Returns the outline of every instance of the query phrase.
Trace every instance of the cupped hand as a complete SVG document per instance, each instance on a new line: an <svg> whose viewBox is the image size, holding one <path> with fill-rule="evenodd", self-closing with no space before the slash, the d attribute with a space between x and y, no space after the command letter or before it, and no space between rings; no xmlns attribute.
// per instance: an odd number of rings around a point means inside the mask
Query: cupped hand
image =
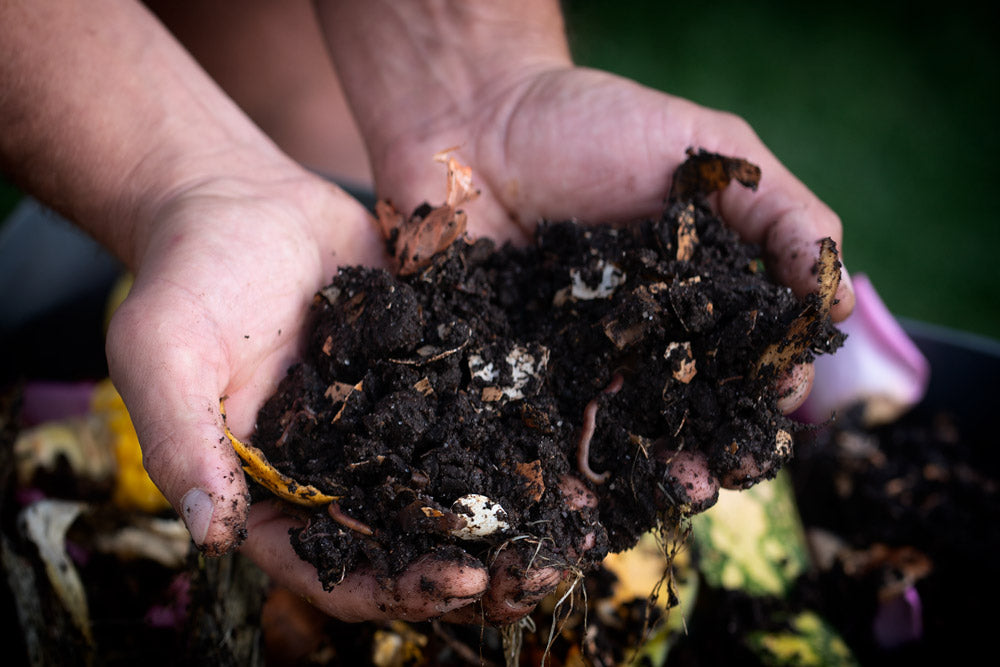
<svg viewBox="0 0 1000 667"><path fill-rule="evenodd" d="M251 435L257 410L298 355L304 316L314 293L344 264L377 265L385 261L381 242L366 211L343 192L291 166L275 174L205 181L173 196L158 208L138 256L134 289L113 317L106 346L112 378L124 397L143 446L145 464L151 476L187 524L195 542L207 555L221 555L240 545L270 575L332 615L349 620L380 618L428 618L462 606L484 594L488 580L482 564L468 558L423 558L393 582L379 581L366 572L350 573L332 593L322 591L314 569L293 554L287 533L292 522L275 503L259 503L248 513L247 489L239 462L224 435L219 409L219 397L226 397L227 424L238 437Z"/></svg>
<svg viewBox="0 0 1000 667"><path fill-rule="evenodd" d="M661 214L673 174L690 147L746 159L760 166L763 174L756 193L733 183L713 200L721 217L748 241L762 244L773 276L802 297L817 290L815 267L821 238L830 237L840 246L842 235L840 218L779 162L745 121L731 114L712 110L604 72L551 63L515 77L499 78L498 88L477 95L478 106L471 109L450 108L445 116L423 122L411 141L399 141L373 155L377 188L401 207L412 207L440 189L440 170L428 157L447 146L456 146L459 160L471 166L481 198L467 205L471 233L502 239L525 239L538 219L624 222ZM709 473L707 461L698 453L666 453L677 487L687 489L693 507L710 507L719 487L741 488L769 474L751 462L720 480ZM809 395L813 368L808 364L795 367L778 385L780 411L790 413ZM832 318L839 322L851 312L854 298L847 271L843 269Z"/></svg>

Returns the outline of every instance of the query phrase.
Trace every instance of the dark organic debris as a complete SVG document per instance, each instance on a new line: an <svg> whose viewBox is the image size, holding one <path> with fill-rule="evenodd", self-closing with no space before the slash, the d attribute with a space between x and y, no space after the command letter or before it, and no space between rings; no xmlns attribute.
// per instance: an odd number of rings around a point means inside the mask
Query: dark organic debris
<svg viewBox="0 0 1000 667"><path fill-rule="evenodd" d="M472 240L452 233L465 225L457 207L472 189L457 164L450 164L449 202L436 209L424 205L407 221L383 205L382 224L402 275L361 267L344 267L313 301L306 357L292 369L261 411L253 441L276 470L325 499L303 513L304 525L291 534L297 554L316 565L321 581L330 588L360 562L391 576L420 554L458 546L486 561L496 547L523 549L525 557L589 568L609 551L628 548L667 513L675 519L691 509L667 472L672 452L699 452L720 480L747 466L771 476L791 453L781 444L791 426L776 408L775 377L790 364L809 359L814 347L835 348L839 339L827 316L825 292L804 305L760 271L759 248L745 244L710 211L703 196L734 179L754 187L760 170L744 161L700 152L679 169L664 216L625 227L544 221L532 247L496 246L487 239ZM582 478L599 500L598 506L568 507L565 476ZM824 244L824 257L837 261L832 242Z"/></svg>

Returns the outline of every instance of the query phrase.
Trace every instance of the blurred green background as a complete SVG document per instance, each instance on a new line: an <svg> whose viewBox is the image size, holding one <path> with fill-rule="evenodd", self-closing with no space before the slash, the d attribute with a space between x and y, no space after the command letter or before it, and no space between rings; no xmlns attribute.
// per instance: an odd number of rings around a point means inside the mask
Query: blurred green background
<svg viewBox="0 0 1000 667"><path fill-rule="evenodd" d="M655 2L648 0L589 2L564 2L576 62L624 74L645 84L746 118L778 157L841 216L845 227L844 260L851 272L866 272L894 314L1000 338L1000 290L995 272L1000 264L1000 221L996 204L1000 141L998 103L1000 99L1000 23L996 3L845 3Z"/></svg>
<svg viewBox="0 0 1000 667"><path fill-rule="evenodd" d="M995 202L1000 139L996 118L1000 93L1000 25L994 3L841 3L655 2L651 0L593 2L566 0L568 28L577 62L624 74L643 83L745 117L779 158L841 216L845 227L844 258L851 271L868 273L892 311L900 315L1000 338L1000 291L994 281L1000 247L1000 227ZM0 219L7 214L19 193L0 178Z"/></svg>

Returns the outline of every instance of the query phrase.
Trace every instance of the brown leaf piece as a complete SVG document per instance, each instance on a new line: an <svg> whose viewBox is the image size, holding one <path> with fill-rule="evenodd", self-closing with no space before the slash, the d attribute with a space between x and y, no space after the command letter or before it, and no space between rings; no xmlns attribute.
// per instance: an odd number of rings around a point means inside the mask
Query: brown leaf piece
<svg viewBox="0 0 1000 667"><path fill-rule="evenodd" d="M817 330L829 316L840 281L840 264L836 243L828 237L821 241L820 253L817 263L817 281L819 285L815 300L793 321L786 336L780 341L769 346L758 361L756 368L757 373L768 366L772 367L776 375L783 375L803 356L816 336Z"/></svg>
<svg viewBox="0 0 1000 667"><path fill-rule="evenodd" d="M526 481L525 485L528 497L534 502L538 502L542 497L546 488L544 482L541 461L537 459L530 462L516 463L515 468L517 474L525 478Z"/></svg>
<svg viewBox="0 0 1000 667"><path fill-rule="evenodd" d="M689 261L693 258L696 245L698 241L695 224L695 212L694 205L689 203L685 209L681 211L678 217L677 242L677 260L682 261Z"/></svg>
<svg viewBox="0 0 1000 667"><path fill-rule="evenodd" d="M426 206L420 207L408 220L389 201L381 200L376 203L376 215L381 233L386 240L395 259L397 273L402 276L414 274L430 264L431 258L437 253L446 249L465 232L467 223L466 213L458 207L474 199L480 194L472 185L471 167L462 165L448 154L450 149L434 156L435 161L447 163L447 190L444 204L428 211Z"/></svg>
<svg viewBox="0 0 1000 667"><path fill-rule="evenodd" d="M759 167L743 159L724 156L701 149L697 153L691 147L687 151L688 159L675 171L670 193L670 200L690 200L697 196L703 196L725 189L733 179L755 191L759 183L761 172Z"/></svg>

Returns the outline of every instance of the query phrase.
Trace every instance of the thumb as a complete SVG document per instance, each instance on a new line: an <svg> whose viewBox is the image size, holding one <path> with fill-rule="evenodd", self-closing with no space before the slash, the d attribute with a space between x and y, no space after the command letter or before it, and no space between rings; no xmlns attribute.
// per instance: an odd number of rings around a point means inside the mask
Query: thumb
<svg viewBox="0 0 1000 667"><path fill-rule="evenodd" d="M728 187L721 194L719 203L721 216L733 225L747 241L762 244L769 261L771 273L778 281L790 287L800 298L817 290L816 262L819 256L819 242L828 236L833 239L842 255L842 225L839 217L780 162L765 146L746 122L728 114L716 113L714 117L719 125L717 132L729 140L728 154L745 158L761 167L762 174L758 192L753 192L741 187ZM837 301L831 313L835 321L842 321L853 310L854 294L847 269L842 266L840 285L836 295Z"/></svg>
<svg viewBox="0 0 1000 667"><path fill-rule="evenodd" d="M209 350L222 357L221 344L204 345L205 336L199 335L197 322L182 324L169 315L180 312L175 305L172 311L154 307L157 300L133 294L117 310L109 328L106 349L111 378L124 399L142 446L144 464L152 479L185 522L194 541L206 555L223 555L245 539L248 502L247 489L238 458L226 439L219 409L219 397L226 384L217 359L205 358Z"/></svg>

